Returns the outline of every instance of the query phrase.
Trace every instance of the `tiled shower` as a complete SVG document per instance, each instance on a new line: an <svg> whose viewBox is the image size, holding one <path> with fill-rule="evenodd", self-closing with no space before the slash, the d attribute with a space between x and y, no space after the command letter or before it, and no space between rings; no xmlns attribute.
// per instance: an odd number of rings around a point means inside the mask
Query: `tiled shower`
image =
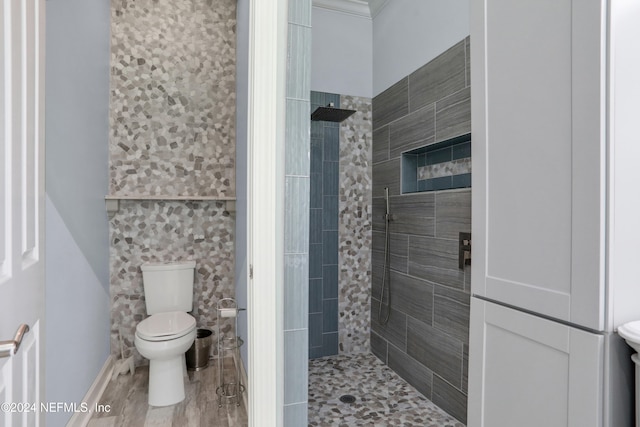
<svg viewBox="0 0 640 427"><path fill-rule="evenodd" d="M462 422L466 421L470 272L468 262L459 263L460 233L469 233L471 221L471 135L469 63L469 42L466 38L370 100L361 100L360 116L340 123L311 122L309 249L309 358L340 354L352 354L370 351L429 399ZM390 319L385 325L378 318L384 261L385 227L385 188L389 189L390 211L394 218L390 223L390 263L388 272L391 294ZM345 108L355 97L312 91L311 110L332 103Z"/></svg>
<svg viewBox="0 0 640 427"><path fill-rule="evenodd" d="M433 402L461 421L466 422L466 410L469 322L470 266L459 263L459 236L471 231L470 146L470 123L469 38L466 38L414 72L398 81L373 99L373 252L371 322L371 351ZM383 272L385 235L385 187L389 188L391 213L395 218L390 223L390 268L391 314L387 325L378 320ZM437 172L437 177L431 177L422 185L420 173L426 169Z"/></svg>

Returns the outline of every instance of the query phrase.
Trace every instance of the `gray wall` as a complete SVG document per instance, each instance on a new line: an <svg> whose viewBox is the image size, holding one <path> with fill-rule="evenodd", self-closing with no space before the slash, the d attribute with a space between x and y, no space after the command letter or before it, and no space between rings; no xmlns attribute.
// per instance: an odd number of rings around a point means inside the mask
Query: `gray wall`
<svg viewBox="0 0 640 427"><path fill-rule="evenodd" d="M101 1L70 0L47 2L46 92L46 229L46 400L52 402L81 402L109 355L109 326L108 226L104 200L107 190L108 110L109 88L109 3ZM72 413L47 413L47 426L64 426Z"/></svg>
<svg viewBox="0 0 640 427"><path fill-rule="evenodd" d="M400 195L400 164L402 152L470 133L469 38L463 40L411 74L391 86L373 99L373 228L371 330L371 351L435 403L461 421L466 422L470 268L458 269L458 232L469 232L471 220L471 190L435 191ZM383 271L385 228L382 218L385 208L384 187L390 188L390 209L397 219L390 224L391 260L390 264L391 314L388 324L383 325L377 320Z"/></svg>
<svg viewBox="0 0 640 427"><path fill-rule="evenodd" d="M285 156L284 281L284 427L307 425L308 364L308 305L309 235L309 179L310 91L311 42L311 0L293 0L288 3L288 27L286 105Z"/></svg>
<svg viewBox="0 0 640 427"><path fill-rule="evenodd" d="M236 246L235 259L236 299L239 307L247 308L247 254L248 244L247 223L248 205L247 199L248 193L248 137L247 133L248 117L248 82L249 30L249 0L238 0L237 5L236 85L236 195L237 199L236 224ZM244 338L245 344L240 350L244 366L248 371L248 347L250 343L248 339L248 325L246 312L239 314L238 323L238 335Z"/></svg>

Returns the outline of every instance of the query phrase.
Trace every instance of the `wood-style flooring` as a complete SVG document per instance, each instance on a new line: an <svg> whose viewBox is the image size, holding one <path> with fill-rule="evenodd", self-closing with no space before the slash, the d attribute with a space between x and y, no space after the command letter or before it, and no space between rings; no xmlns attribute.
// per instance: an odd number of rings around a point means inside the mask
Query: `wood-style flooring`
<svg viewBox="0 0 640 427"><path fill-rule="evenodd" d="M185 384L185 391L186 397L184 401L168 407L152 407L148 405L148 367L137 367L134 377L130 375L120 376L110 382L100 400L99 405L109 405L110 411L106 412L95 413L88 425L90 427L114 427L125 426L140 427L144 426L171 427L244 427L248 425L248 420L245 402L242 398L239 406L234 403L223 403L219 408L216 390L218 384L217 375L217 367L215 361L211 360L208 368L197 372L188 372L188 380Z"/></svg>

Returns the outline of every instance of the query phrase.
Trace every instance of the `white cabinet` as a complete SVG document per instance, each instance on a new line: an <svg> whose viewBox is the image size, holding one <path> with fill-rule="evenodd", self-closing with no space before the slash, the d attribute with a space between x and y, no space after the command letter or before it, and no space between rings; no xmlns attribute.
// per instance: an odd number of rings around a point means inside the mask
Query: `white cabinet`
<svg viewBox="0 0 640 427"><path fill-rule="evenodd" d="M479 329L472 332L471 349L484 349L483 357L475 357L470 360L469 395L476 397L469 402L468 415L468 427L591 427L602 426L602 391L603 335L594 334L478 299L473 298L471 304L471 326Z"/></svg>
<svg viewBox="0 0 640 427"><path fill-rule="evenodd" d="M604 61L606 36L603 20L606 14L605 4L598 0L473 0L471 22L473 177L473 262L472 293L595 330L604 328L604 264L605 125L604 90L606 82Z"/></svg>

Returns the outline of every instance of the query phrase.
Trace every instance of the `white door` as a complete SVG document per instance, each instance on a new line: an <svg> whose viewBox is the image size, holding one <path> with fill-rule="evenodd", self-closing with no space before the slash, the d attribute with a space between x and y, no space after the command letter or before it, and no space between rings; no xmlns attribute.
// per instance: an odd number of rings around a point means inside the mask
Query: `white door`
<svg viewBox="0 0 640 427"><path fill-rule="evenodd" d="M606 39L606 2L599 0L481 0L471 2L471 40L473 171L473 257L472 293L596 330L604 329L604 278L605 110L604 103Z"/></svg>
<svg viewBox="0 0 640 427"><path fill-rule="evenodd" d="M44 336L44 210L44 34L45 0L2 0L0 11L0 54L2 61L0 68L0 133L2 137L2 148L0 154L0 341L12 341L21 324L29 325L29 330L24 336L17 352L9 351L11 355L0 358L0 403L4 403L0 412L0 427L43 425L40 404L43 400Z"/></svg>
<svg viewBox="0 0 640 427"><path fill-rule="evenodd" d="M603 336L587 332L472 297L471 306L471 322L472 328L470 348L468 427L601 427L603 423L602 391L603 387Z"/></svg>

